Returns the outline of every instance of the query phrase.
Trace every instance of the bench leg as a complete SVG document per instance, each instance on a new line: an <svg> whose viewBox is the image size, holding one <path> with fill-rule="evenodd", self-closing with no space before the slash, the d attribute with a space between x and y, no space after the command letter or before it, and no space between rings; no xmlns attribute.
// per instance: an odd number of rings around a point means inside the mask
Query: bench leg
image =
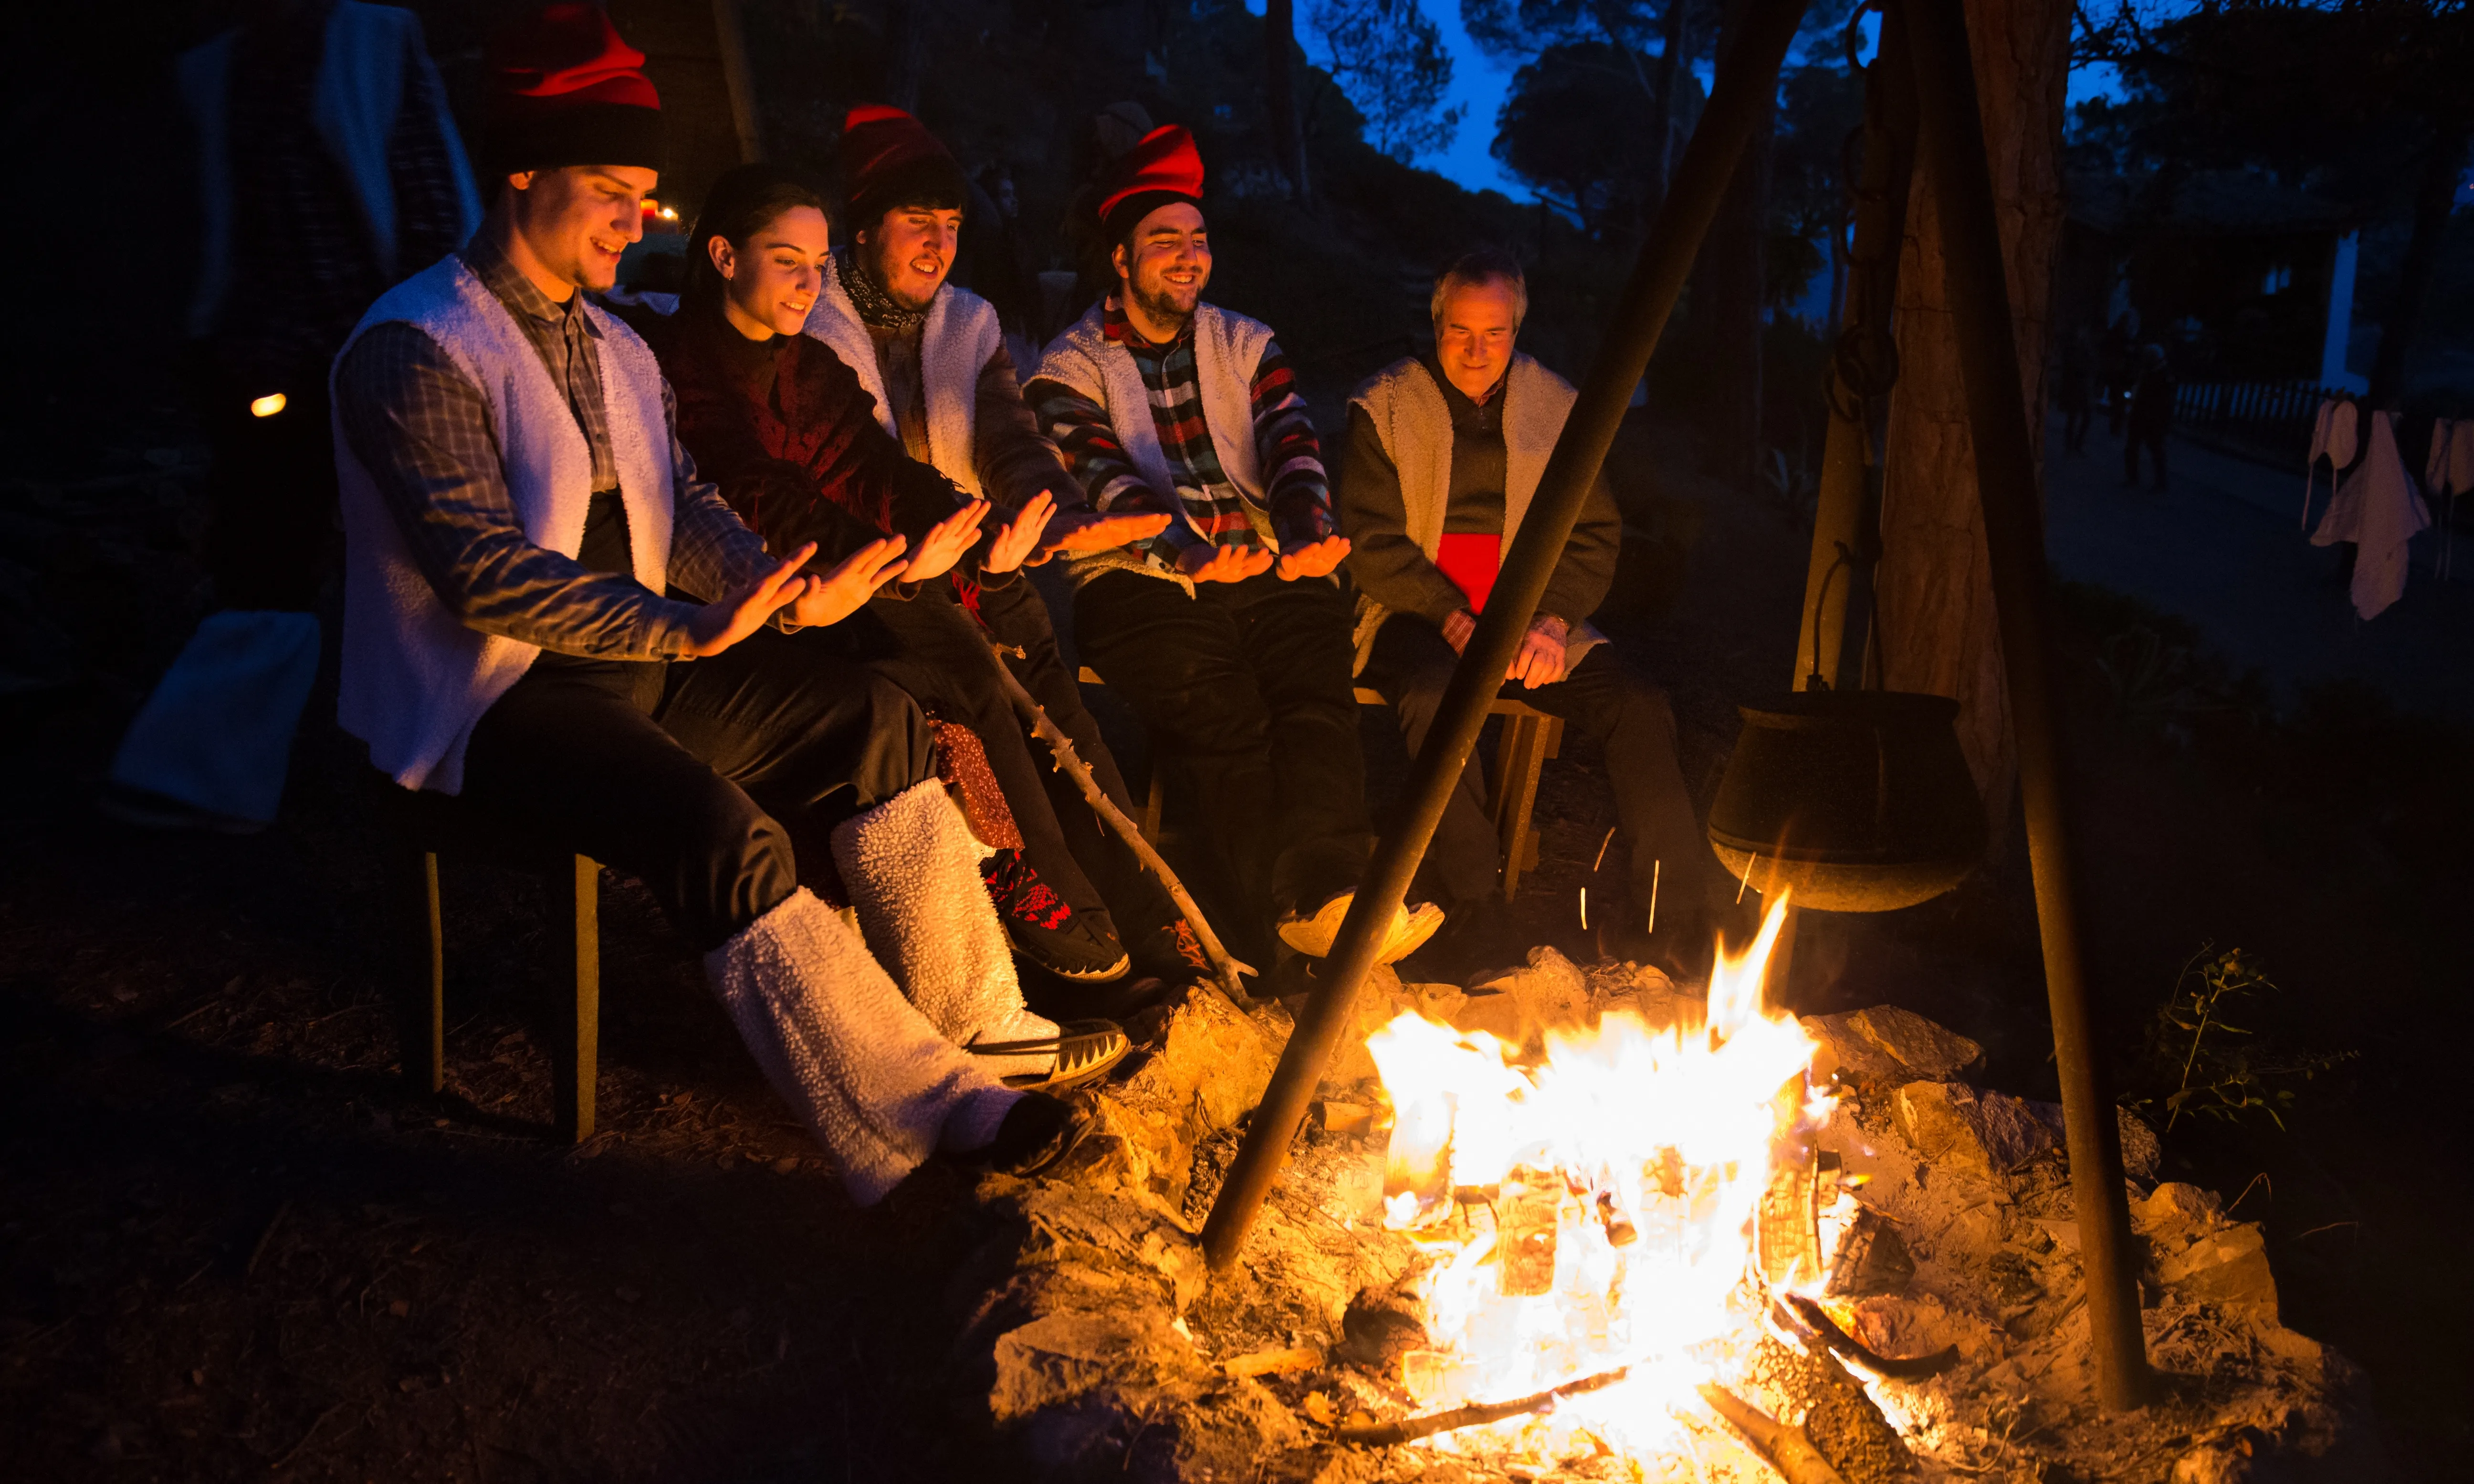
<svg viewBox="0 0 2474 1484"><path fill-rule="evenodd" d="M1499 843L1503 861L1503 890L1506 901L1516 898L1521 874L1537 869L1540 858L1540 836L1530 825L1544 761L1559 755L1563 723L1561 718L1538 715L1508 715L1501 742L1494 792Z"/></svg>
<svg viewBox="0 0 2474 1484"><path fill-rule="evenodd" d="M599 865L580 854L572 858L570 869L552 875L552 915L566 919L570 935L563 954L564 983L555 990L558 1008L553 1044L554 1123L558 1134L570 1143L585 1141L594 1133L597 1073L597 1043L599 1000L597 903Z"/></svg>
<svg viewBox="0 0 2474 1484"><path fill-rule="evenodd" d="M400 1064L406 1086L417 1096L435 1094L443 1087L443 999L444 951L437 855L408 848L390 852L385 888L396 968L391 973L400 1048Z"/></svg>

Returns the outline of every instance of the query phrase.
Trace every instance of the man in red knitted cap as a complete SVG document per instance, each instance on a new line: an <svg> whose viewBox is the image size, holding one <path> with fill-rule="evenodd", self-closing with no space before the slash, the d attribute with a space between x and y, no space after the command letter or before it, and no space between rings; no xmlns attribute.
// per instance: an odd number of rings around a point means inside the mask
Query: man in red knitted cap
<svg viewBox="0 0 2474 1484"><path fill-rule="evenodd" d="M813 545L773 555L698 474L677 440L673 399L647 346L585 293L614 283L620 251L637 236L660 159L659 102L641 63L596 5L554 4L494 38L487 218L467 247L380 297L345 346L332 377L348 564L339 718L397 785L456 795L641 879L704 956L708 978L767 1077L825 1142L856 1199L873 1202L937 1150L991 1151L1000 1164L1035 1167L1056 1157L1080 1121L1068 1104L1007 1083L1057 1085L1123 1055L1123 1034L1077 1041L1023 1008L1004 937L975 872L980 848L934 776L927 728L913 702L888 682L798 650L767 629L837 622L900 572L898 540L875 541L822 576L802 574ZM858 932L799 885L831 855L861 923Z"/></svg>
<svg viewBox="0 0 2474 1484"><path fill-rule="evenodd" d="M1169 125L1152 131L1108 167L1097 208L1118 287L1050 345L1029 395L1099 511L1155 511L1171 518L1158 536L1130 547L1069 558L1080 654L1139 715L1156 744L1197 771L1212 832L1257 920L1273 924L1284 948L1311 958L1328 953L1372 843L1350 669L1350 608L1332 574L1349 548L1336 527L1317 434L1269 327L1201 301L1213 265L1201 199L1203 167L1189 132ZM1441 925L1441 912L1426 905L1398 913L1382 954L1389 962L1411 952Z"/></svg>
<svg viewBox="0 0 2474 1484"><path fill-rule="evenodd" d="M940 139L902 109L869 104L849 112L839 147L851 236L836 247L805 331L856 373L885 431L964 491L1007 511L1054 510L1031 566L1056 552L1093 551L1156 536L1168 523L1164 513L1095 513L1024 401L995 310L984 298L949 282L969 189L961 169ZM984 572L975 552L943 582L891 585L869 604L900 647L875 666L948 719L963 719L985 741L991 766L1027 840L1023 851L992 857L990 882L1018 947L1056 970L1088 934L1063 938L1049 924L1058 900L1099 929L1117 961L1104 971L1167 980L1190 979L1201 966L1199 947L1158 884L1099 822L1069 778L1035 758L1006 699L990 637L1013 653L1005 663L1071 739L1104 789L1130 813L1133 801L1058 647L1043 598L1023 571Z"/></svg>

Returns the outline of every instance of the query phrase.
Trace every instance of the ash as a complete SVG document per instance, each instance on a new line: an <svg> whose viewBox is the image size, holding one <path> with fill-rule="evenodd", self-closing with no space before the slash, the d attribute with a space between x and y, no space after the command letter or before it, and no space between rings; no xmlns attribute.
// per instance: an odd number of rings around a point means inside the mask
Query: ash
<svg viewBox="0 0 2474 1484"><path fill-rule="evenodd" d="M1243 1012L1205 990L1174 1011L1139 1067L1102 1094L1103 1128L1061 1172L1039 1181L983 1179L973 1203L987 1234L949 1297L964 1326L951 1372L1011 1477L1156 1481L1772 1480L1782 1475L1714 1416L1687 1420L1671 1457L1625 1459L1572 1426L1474 1430L1387 1448L1343 1445L1336 1429L1404 1419L1418 1410L1399 1383L1401 1355L1422 1345L1416 1249L1381 1224L1384 1122L1362 1037L1405 1010L1512 1038L1625 1010L1660 1023L1697 1007L1657 972L1609 962L1585 971L1545 948L1477 991L1405 984L1380 969L1359 998L1357 1038L1341 1053L1237 1263L1211 1275L1195 1241L1290 1029L1278 1009ZM1842 1191L1824 1222L1852 1231L1825 1305L1872 1352L1897 1358L1954 1350L1949 1369L1921 1381L1868 1378L1774 1324L1749 1347L1731 1388L1805 1436L1847 1482L1980 1479L2190 1484L2378 1477L2383 1472L2359 1371L2338 1353L2282 1326L2259 1226L2234 1218L2215 1193L2152 1179L2156 1137L2124 1115L2134 1227L2147 1248L2142 1286L2147 1342L2165 1395L2133 1415L2098 1411L2058 1111L1965 1082L1980 1055L1973 1043L1907 1010L1882 1007L1804 1022L1821 1047L1814 1080L1837 1079L1842 1096L1818 1146L1840 1159Z"/></svg>

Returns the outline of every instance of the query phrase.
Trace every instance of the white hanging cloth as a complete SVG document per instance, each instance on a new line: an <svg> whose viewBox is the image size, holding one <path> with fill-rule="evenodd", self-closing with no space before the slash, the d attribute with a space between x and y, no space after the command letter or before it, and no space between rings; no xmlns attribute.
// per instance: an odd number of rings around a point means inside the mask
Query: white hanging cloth
<svg viewBox="0 0 2474 1484"><path fill-rule="evenodd" d="M2317 547L2350 541L2359 547L2349 595L2358 616L2368 620L2401 597L2407 579L2411 537L2431 526L2430 517L2395 443L2393 413L2374 413L2362 465L2341 480L2325 516L2309 539Z"/></svg>
<svg viewBox="0 0 2474 1484"><path fill-rule="evenodd" d="M2358 408L2350 399L2329 399L2322 401L2316 411L2306 474L2306 485L2301 519L2302 528L2307 530L2313 479L2317 462L2324 457L2331 462L2333 489L2336 474L2354 461L2358 447Z"/></svg>

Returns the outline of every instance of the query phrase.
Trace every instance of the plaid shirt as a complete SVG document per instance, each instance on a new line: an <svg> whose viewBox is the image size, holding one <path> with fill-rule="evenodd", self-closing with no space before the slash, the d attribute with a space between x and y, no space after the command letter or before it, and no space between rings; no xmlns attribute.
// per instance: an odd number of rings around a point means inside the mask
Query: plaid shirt
<svg viewBox="0 0 2474 1484"><path fill-rule="evenodd" d="M487 398L427 333L406 322L375 325L356 341L336 369L336 410L349 447L375 483L421 570L443 603L470 627L562 653L606 659L659 659L682 656L696 606L655 595L626 573L591 571L572 558L535 545L524 533L507 484ZM484 233L464 248L462 259L510 312L565 393L591 450L595 493L618 487L595 345L601 333L585 313L583 293L553 302L512 265ZM738 519L677 441L674 400L666 382L663 393L671 462L674 509L669 585L710 599L762 572L769 561L761 539Z"/></svg>
<svg viewBox="0 0 2474 1484"><path fill-rule="evenodd" d="M1252 546L1258 540L1247 499L1229 480L1214 448L1201 398L1192 320L1167 345L1154 345L1133 329L1113 295L1103 309L1104 333L1128 352L1145 386L1157 437L1177 484L1175 496L1192 523L1175 521L1151 544L1161 560L1173 565L1179 551L1202 545ZM1323 538L1337 530L1317 434L1284 356L1275 343L1267 344L1249 389L1259 466L1266 472L1264 512L1283 547ZM1101 512L1179 512L1167 492L1152 490L1127 455L1104 407L1053 380L1038 381L1038 415Z"/></svg>

